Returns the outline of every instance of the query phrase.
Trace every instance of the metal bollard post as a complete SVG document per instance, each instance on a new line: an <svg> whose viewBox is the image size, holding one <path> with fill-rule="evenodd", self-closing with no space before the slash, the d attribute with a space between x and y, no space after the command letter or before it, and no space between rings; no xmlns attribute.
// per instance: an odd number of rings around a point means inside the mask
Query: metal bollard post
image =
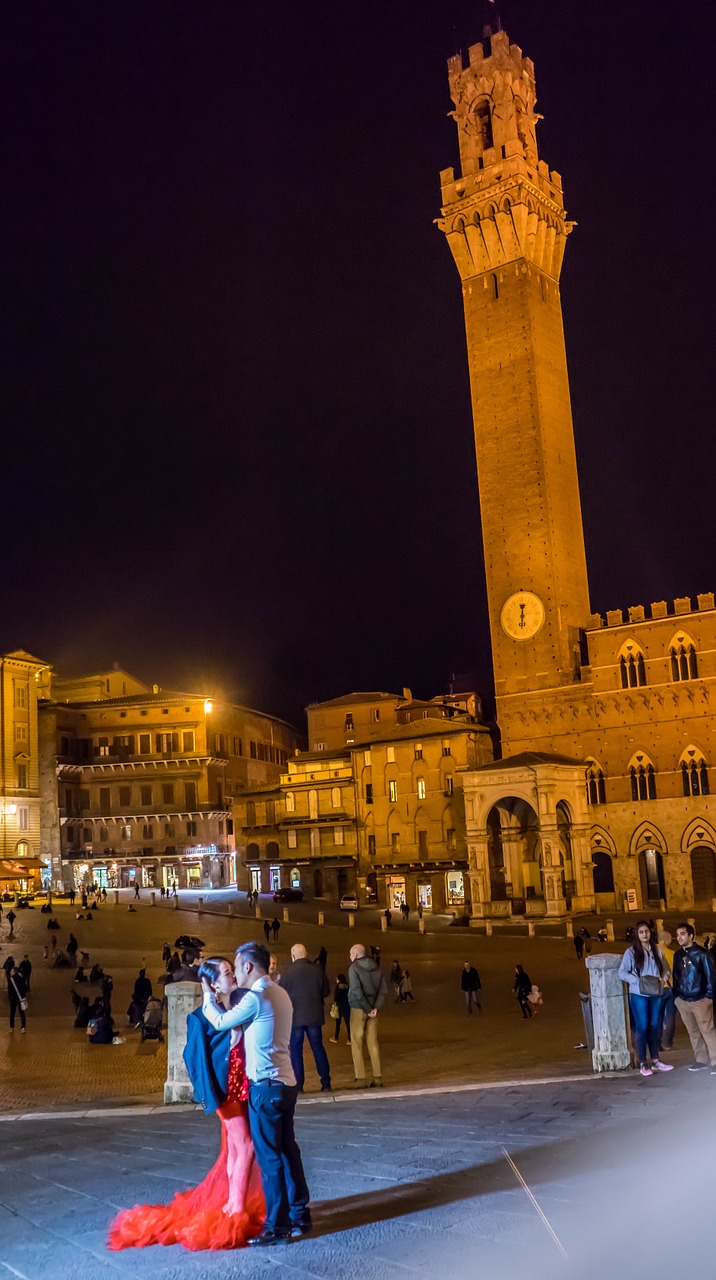
<svg viewBox="0 0 716 1280"><path fill-rule="evenodd" d="M153 907L157 906L156 905L156 893L151 891L150 896L150 905Z"/></svg>
<svg viewBox="0 0 716 1280"><path fill-rule="evenodd" d="M325 922L325 917L324 912L320 911L318 913L318 925L323 926Z"/></svg>

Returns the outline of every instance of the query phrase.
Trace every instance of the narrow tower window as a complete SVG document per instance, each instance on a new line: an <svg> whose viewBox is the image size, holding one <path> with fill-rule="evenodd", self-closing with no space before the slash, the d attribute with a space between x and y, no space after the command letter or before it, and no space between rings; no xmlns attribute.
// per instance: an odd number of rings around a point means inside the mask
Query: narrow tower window
<svg viewBox="0 0 716 1280"><path fill-rule="evenodd" d="M477 132L478 142L482 151L493 148L493 135L491 111L489 103L483 100L477 106L475 110L475 121Z"/></svg>
<svg viewBox="0 0 716 1280"><path fill-rule="evenodd" d="M681 681L698 678L698 672L697 657L695 647L691 643L683 644L673 644L670 651L672 680Z"/></svg>

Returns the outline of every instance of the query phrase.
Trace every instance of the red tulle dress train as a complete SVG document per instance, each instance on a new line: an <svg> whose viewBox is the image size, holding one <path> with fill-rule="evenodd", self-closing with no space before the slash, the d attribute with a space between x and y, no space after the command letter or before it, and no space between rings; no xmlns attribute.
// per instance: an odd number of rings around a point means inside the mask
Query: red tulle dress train
<svg viewBox="0 0 716 1280"><path fill-rule="evenodd" d="M195 1189L178 1193L168 1205L137 1205L120 1213L110 1225L107 1245L113 1250L159 1244L166 1245L179 1244L191 1251L233 1249L244 1246L247 1239L261 1230L265 1217L265 1204L249 1129L247 1100L248 1094L243 1045L239 1044L231 1049L229 1060L229 1080L227 1101L218 1111L221 1124L221 1149L217 1161L206 1177Z"/></svg>

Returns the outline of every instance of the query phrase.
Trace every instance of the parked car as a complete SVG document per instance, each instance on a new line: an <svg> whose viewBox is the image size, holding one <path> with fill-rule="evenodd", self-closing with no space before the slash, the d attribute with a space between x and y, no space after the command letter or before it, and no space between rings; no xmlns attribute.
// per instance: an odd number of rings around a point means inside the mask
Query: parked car
<svg viewBox="0 0 716 1280"><path fill-rule="evenodd" d="M351 893L342 895L339 902L340 909L353 911L358 909L358 898L356 894L349 894Z"/></svg>
<svg viewBox="0 0 716 1280"><path fill-rule="evenodd" d="M273 896L273 902L299 902L303 900L304 895L302 890L291 888L283 888L276 891Z"/></svg>

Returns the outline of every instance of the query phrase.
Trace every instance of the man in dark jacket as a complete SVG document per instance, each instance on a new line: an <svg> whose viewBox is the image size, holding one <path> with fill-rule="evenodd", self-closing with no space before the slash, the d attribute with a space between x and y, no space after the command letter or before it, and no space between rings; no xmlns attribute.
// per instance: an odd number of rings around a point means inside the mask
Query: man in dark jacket
<svg viewBox="0 0 716 1280"><path fill-rule="evenodd" d="M464 994L466 1004L468 1013L472 1015L473 1007L473 1001L479 1011L481 1011L481 1006L479 998L479 993L481 986L478 970L468 962L464 962L461 978L461 988Z"/></svg>
<svg viewBox="0 0 716 1280"><path fill-rule="evenodd" d="M291 949L292 962L281 976L279 985L289 994L293 1008L293 1020L290 1041L290 1056L299 1091L303 1090L305 1075L304 1071L303 1052L304 1037L308 1037L323 1091L331 1091L330 1067L322 1039L322 1028L325 1022L324 1000L331 990L323 967L307 959L307 948L302 944L295 944Z"/></svg>
<svg viewBox="0 0 716 1280"><path fill-rule="evenodd" d="M356 1083L362 1088L366 1080L363 1047L365 1042L370 1058L373 1076L370 1087L382 1086L382 1073L378 1040L378 1013L384 1004L388 994L387 982L378 965L366 953L366 948L361 944L356 944L350 949L349 988L348 998L351 1011L350 1029L352 1053Z"/></svg>
<svg viewBox="0 0 716 1280"><path fill-rule="evenodd" d="M186 948L182 953L180 967L174 970L172 978L173 982L195 982L200 984L201 980L198 973L199 965L199 956L197 952L194 948Z"/></svg>
<svg viewBox="0 0 716 1280"><path fill-rule="evenodd" d="M713 1004L716 973L710 953L694 942L694 928L685 922L677 927L676 933L679 949L674 955L673 986L676 1006L689 1035L696 1061L689 1067L689 1071L711 1070L711 1075L716 1075L716 1030L714 1026L714 1008Z"/></svg>

